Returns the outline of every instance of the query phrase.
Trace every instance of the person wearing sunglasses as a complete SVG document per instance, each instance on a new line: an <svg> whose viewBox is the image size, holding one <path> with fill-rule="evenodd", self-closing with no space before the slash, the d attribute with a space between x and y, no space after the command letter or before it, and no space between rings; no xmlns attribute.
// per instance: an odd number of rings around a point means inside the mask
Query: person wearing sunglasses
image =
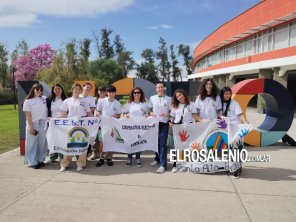
<svg viewBox="0 0 296 222"><path fill-rule="evenodd" d="M46 103L46 99L43 95L43 88L41 84L37 83L32 86L29 93L25 99L23 106L23 111L25 112L26 120L26 129L25 152L25 164L36 169L38 169L45 166L44 162L47 152L47 148L46 131L44 130L46 122L48 116L48 112Z"/></svg>
<svg viewBox="0 0 296 222"><path fill-rule="evenodd" d="M131 92L127 103L124 108L124 113L123 117L127 118L140 117L144 117L148 116L148 105L146 102L145 96L143 90L139 87L135 87ZM140 152L136 152L136 163L137 167L142 167L142 165L140 157L141 153ZM126 163L125 166L129 168L132 164L132 155L134 154L128 154L128 158Z"/></svg>

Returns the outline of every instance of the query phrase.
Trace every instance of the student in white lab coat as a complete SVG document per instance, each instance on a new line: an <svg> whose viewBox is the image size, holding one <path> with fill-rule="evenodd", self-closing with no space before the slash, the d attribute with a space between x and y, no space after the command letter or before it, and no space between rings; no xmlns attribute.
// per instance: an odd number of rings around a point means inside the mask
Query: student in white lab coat
<svg viewBox="0 0 296 222"><path fill-rule="evenodd" d="M198 120L201 122L212 121L210 120L218 119L220 114L220 110L222 109L221 104L221 100L218 94L218 89L213 79L207 79L202 82L202 83L199 89L199 94L197 98L196 99L195 104L197 108Z"/></svg>
<svg viewBox="0 0 296 222"><path fill-rule="evenodd" d="M248 122L242 111L242 110L238 102L232 99L231 100L232 94L232 92L230 88L229 87L225 87L221 89L220 96L222 103L221 117L222 119L229 118L229 121L233 124L247 124ZM242 167L241 167L233 173L233 177L237 179L239 178L242 171Z"/></svg>
<svg viewBox="0 0 296 222"><path fill-rule="evenodd" d="M32 87L24 102L23 106L23 110L26 116L26 129L25 152L25 163L29 166L35 168L33 169L38 169L45 166L43 162L45 159L47 151L47 146L45 126L48 116L48 112L46 104L46 98L42 96L43 92L43 88L41 84L37 83L32 86Z"/></svg>
<svg viewBox="0 0 296 222"><path fill-rule="evenodd" d="M122 114L122 109L120 104L118 100L115 99L116 91L116 87L115 87L111 85L107 89L107 95L108 97L103 99L98 102L96 110L96 116L101 116L117 118L117 119L120 118L121 112ZM108 166L113 166L112 156L112 152L105 152L105 156L106 160ZM105 161L104 160L102 156L96 164L96 167L99 167L104 164Z"/></svg>
<svg viewBox="0 0 296 222"><path fill-rule="evenodd" d="M148 105L145 98L144 91L139 87L135 87L131 92L127 103L124 108L124 117L128 118L139 117L147 117L148 115ZM142 167L141 159L140 158L141 152L136 152L136 163L137 167ZM128 154L128 158L126 163L125 165L126 167L130 167L132 163L132 155L134 154Z"/></svg>
<svg viewBox="0 0 296 222"><path fill-rule="evenodd" d="M76 83L77 84L73 84L72 89L72 97L69 98L64 101L60 109L61 109L61 116L62 118L69 117L79 117L77 118L85 117L89 117L93 116L90 109L89 103L85 98L81 98L78 96L82 93L82 89L81 85ZM78 159L76 163L77 165L77 170L78 172L83 170L83 169L86 165L86 155L88 154L81 154ZM64 155L64 159L60 162L61 166L60 171L62 172L66 170L69 166L71 162L72 158L72 156L70 156Z"/></svg>
<svg viewBox="0 0 296 222"><path fill-rule="evenodd" d="M175 124L179 124L192 123L198 120L197 115L197 110L195 104L189 100L188 94L182 89L177 89L174 93L172 100L170 116L171 116L171 121L170 125L172 126ZM174 162L173 165L172 172L175 173L178 171L176 166L176 162Z"/></svg>
<svg viewBox="0 0 296 222"><path fill-rule="evenodd" d="M63 102L67 97L66 96L63 87L59 84L55 84L52 86L51 95L50 97L46 99L47 103L48 113L48 117L53 118L57 118L61 116L61 112L60 109ZM61 161L62 158L63 160L63 155L61 154L56 153L52 153L49 155L49 159L47 163L50 164L58 159L59 156Z"/></svg>

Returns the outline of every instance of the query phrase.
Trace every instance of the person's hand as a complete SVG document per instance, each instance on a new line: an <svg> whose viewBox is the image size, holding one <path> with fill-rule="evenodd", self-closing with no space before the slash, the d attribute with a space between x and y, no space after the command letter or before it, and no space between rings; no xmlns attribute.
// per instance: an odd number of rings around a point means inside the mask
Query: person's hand
<svg viewBox="0 0 296 222"><path fill-rule="evenodd" d="M96 112L95 115L97 117L99 117L100 116L98 112Z"/></svg>
<svg viewBox="0 0 296 222"><path fill-rule="evenodd" d="M159 115L163 117L168 117L169 115L169 113L166 113L164 112Z"/></svg>
<svg viewBox="0 0 296 222"><path fill-rule="evenodd" d="M201 122L205 122L203 123L207 122L210 122L212 120L206 119L201 119L200 123Z"/></svg>
<svg viewBox="0 0 296 222"><path fill-rule="evenodd" d="M155 117L156 117L156 114L152 112L151 111L150 116Z"/></svg>
<svg viewBox="0 0 296 222"><path fill-rule="evenodd" d="M221 119L226 121L227 119L228 121L229 117L223 116L221 116Z"/></svg>
<svg viewBox="0 0 296 222"><path fill-rule="evenodd" d="M31 128L30 127L29 132L32 136L33 135L35 134L35 129Z"/></svg>
<svg viewBox="0 0 296 222"><path fill-rule="evenodd" d="M171 122L169 122L169 127L172 127L174 124Z"/></svg>

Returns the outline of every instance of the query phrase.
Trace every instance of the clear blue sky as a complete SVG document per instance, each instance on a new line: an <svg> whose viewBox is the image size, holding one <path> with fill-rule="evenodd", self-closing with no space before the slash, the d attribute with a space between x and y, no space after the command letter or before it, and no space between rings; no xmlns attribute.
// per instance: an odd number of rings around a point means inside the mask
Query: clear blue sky
<svg viewBox="0 0 296 222"><path fill-rule="evenodd" d="M114 30L114 34L120 34L127 49L134 52L134 59L139 60L141 51L145 48L157 49L159 37L163 37L167 41L168 45L172 44L176 45L182 43L190 45L192 49L204 38L221 25L257 3L261 0L144 0L46 0L0 0L0 42L5 44L10 52L14 49L17 42L23 39L27 41L31 49L39 44L48 43L55 49L65 48L65 43L73 39L92 38L92 31L98 31L102 28L108 28ZM91 58L95 58L97 54L93 46Z"/></svg>

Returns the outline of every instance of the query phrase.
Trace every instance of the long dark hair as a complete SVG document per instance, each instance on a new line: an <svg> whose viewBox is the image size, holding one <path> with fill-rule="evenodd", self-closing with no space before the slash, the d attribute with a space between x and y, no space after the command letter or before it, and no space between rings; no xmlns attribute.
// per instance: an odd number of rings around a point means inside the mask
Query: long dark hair
<svg viewBox="0 0 296 222"><path fill-rule="evenodd" d="M229 92L228 91L232 94L232 91L230 87L224 87L221 89L220 96L222 104L222 114L223 116L227 116L227 115L231 101L231 97L230 99L226 101L225 99L224 101L224 96L225 92ZM224 110L223 111L224 103L226 104L226 109Z"/></svg>
<svg viewBox="0 0 296 222"><path fill-rule="evenodd" d="M180 103L177 98L176 95L177 93L181 93L184 96L185 100L185 104L188 105L190 104L189 98L187 92L185 90L181 89L177 89L177 91L176 89L172 98L172 106L173 108L177 108Z"/></svg>
<svg viewBox="0 0 296 222"><path fill-rule="evenodd" d="M135 98L134 99L134 94L133 94L135 90L139 90L141 93L140 102L142 103L146 101L145 97L144 92L140 87L134 87L131 92L129 96L128 103L129 103L133 102Z"/></svg>
<svg viewBox="0 0 296 222"><path fill-rule="evenodd" d="M39 90L43 91L43 86L39 83L35 83L30 90L26 98L25 99L25 100L30 99L35 97L34 89L35 91L35 89L39 89Z"/></svg>
<svg viewBox="0 0 296 222"><path fill-rule="evenodd" d="M61 98L63 101L67 98L64 91L63 87L61 85L57 83L58 84L54 84L52 87L50 100L51 99L53 101L55 101L56 97L56 96L54 92L54 87L58 87L61 88L62 91Z"/></svg>
<svg viewBox="0 0 296 222"><path fill-rule="evenodd" d="M216 84L213 79L209 78L204 80L199 88L198 94L200 95L200 99L203 100L207 97L206 84L210 81L212 85L212 88L210 96L212 97L215 101L218 94L218 88Z"/></svg>

